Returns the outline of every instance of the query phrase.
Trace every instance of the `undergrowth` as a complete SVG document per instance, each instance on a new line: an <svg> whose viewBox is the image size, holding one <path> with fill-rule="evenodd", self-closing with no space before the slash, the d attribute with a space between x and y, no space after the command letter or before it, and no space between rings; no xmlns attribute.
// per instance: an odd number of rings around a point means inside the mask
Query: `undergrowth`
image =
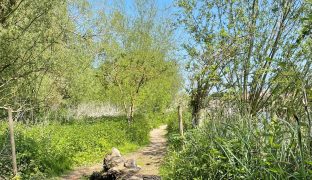
<svg viewBox="0 0 312 180"><path fill-rule="evenodd" d="M97 162L103 158L105 154L109 152L112 147L117 147L123 154L135 150L140 146L147 144L149 140L148 136L151 126L145 118L141 117L136 117L134 122L130 127L126 122L125 117L106 117L102 118L92 119L90 118L82 120L69 122L64 124L55 122L48 124L38 124L29 126L21 123L15 123L15 135L17 159L19 175L24 179L43 179L47 177L56 176L65 172L76 166L89 164ZM0 179L12 177L12 170L10 151L8 130L6 122L0 122Z"/></svg>
<svg viewBox="0 0 312 180"><path fill-rule="evenodd" d="M202 127L188 130L183 138L177 134L178 130L169 124L169 141L170 149L161 170L164 179L256 179L312 179L312 160L308 150L306 132L307 128L304 124L299 126L294 122L288 122L279 118L263 119L237 116L228 118L220 116L213 119L208 120ZM303 134L301 139L299 134Z"/></svg>

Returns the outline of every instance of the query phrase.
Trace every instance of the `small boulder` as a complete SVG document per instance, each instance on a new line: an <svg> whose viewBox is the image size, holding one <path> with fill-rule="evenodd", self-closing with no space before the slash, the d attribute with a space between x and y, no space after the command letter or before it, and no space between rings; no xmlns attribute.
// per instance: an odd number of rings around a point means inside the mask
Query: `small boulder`
<svg viewBox="0 0 312 180"><path fill-rule="evenodd" d="M135 180L136 179L134 175L141 169L136 163L137 162L133 159L125 160L121 155L121 154L118 149L114 148L113 148L111 153L105 156L103 163L103 170L100 172L95 172L91 175L90 179L93 180L106 180L127 179L131 179L132 176Z"/></svg>
<svg viewBox="0 0 312 180"><path fill-rule="evenodd" d="M123 164L125 160L122 157L120 152L117 148L113 147L112 150L111 154L105 156L103 164L103 168L105 171L109 170L109 169L119 165L119 164Z"/></svg>
<svg viewBox="0 0 312 180"><path fill-rule="evenodd" d="M93 172L91 176L90 175L89 180L105 180L101 173L99 172Z"/></svg>
<svg viewBox="0 0 312 180"><path fill-rule="evenodd" d="M114 167L110 169L106 172L108 176L111 176L116 177L116 180L118 176L119 178L123 173L120 168L116 167Z"/></svg>
<svg viewBox="0 0 312 180"><path fill-rule="evenodd" d="M120 157L121 157L121 153L120 152L117 148L113 147L112 150L111 156L112 156L115 157L113 156Z"/></svg>
<svg viewBox="0 0 312 180"><path fill-rule="evenodd" d="M128 173L132 174L136 173L142 169L138 166L137 165L135 160L134 159L130 159L128 160L124 163L124 168L125 166L124 173L126 174L130 174Z"/></svg>
<svg viewBox="0 0 312 180"><path fill-rule="evenodd" d="M89 180L116 180L118 177L117 178L116 174L109 174L106 172L93 172L93 173L89 178Z"/></svg>
<svg viewBox="0 0 312 180"><path fill-rule="evenodd" d="M144 175L143 178L143 180L161 180L161 177L160 176L152 175Z"/></svg>
<svg viewBox="0 0 312 180"><path fill-rule="evenodd" d="M136 167L132 168L130 168L129 167L128 172L134 174L140 171L141 169L141 167Z"/></svg>
<svg viewBox="0 0 312 180"><path fill-rule="evenodd" d="M128 160L124 163L124 166L127 168L136 168L137 167L136 163L134 159L130 159Z"/></svg>
<svg viewBox="0 0 312 180"><path fill-rule="evenodd" d="M116 156L107 155L104 159L103 165L103 169L106 171L114 167L121 165L123 165L125 161L124 158Z"/></svg>

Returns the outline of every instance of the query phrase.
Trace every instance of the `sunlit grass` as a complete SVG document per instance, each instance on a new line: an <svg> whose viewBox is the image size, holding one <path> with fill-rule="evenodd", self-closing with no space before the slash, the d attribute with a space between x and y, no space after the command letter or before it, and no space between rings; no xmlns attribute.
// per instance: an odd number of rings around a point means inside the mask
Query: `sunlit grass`
<svg viewBox="0 0 312 180"><path fill-rule="evenodd" d="M17 152L18 167L22 177L28 179L59 175L67 171L76 166L87 165L97 162L101 162L105 154L109 152L112 147L117 147L123 153L131 152L148 143L148 135L150 127L142 117L137 117L133 125L129 127L124 117L108 117L110 118L86 119L63 124L59 123L39 124L28 126L21 123L15 123L15 137ZM0 173L4 175L10 176L11 172L11 165L8 132L7 127L7 123L3 122L0 125L0 148L5 150L1 152L1 156L6 154L8 158L0 158Z"/></svg>

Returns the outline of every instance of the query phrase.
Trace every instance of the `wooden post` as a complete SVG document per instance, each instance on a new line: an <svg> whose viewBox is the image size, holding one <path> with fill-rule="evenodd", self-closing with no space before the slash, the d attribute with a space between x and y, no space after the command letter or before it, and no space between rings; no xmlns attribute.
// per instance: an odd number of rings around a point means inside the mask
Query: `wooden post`
<svg viewBox="0 0 312 180"><path fill-rule="evenodd" d="M182 109L180 105L178 107L178 112L179 126L179 131L181 136L184 136L183 130L183 126L182 113Z"/></svg>
<svg viewBox="0 0 312 180"><path fill-rule="evenodd" d="M17 174L17 170L16 153L15 145L14 134L14 126L13 121L12 110L10 107L6 110L8 110L8 119L9 123L10 137L11 146L12 154L13 171L15 177Z"/></svg>
<svg viewBox="0 0 312 180"><path fill-rule="evenodd" d="M303 86L302 85L303 93L303 102L305 111L307 116L309 128L308 132L309 134L309 141L310 141L309 143L310 153L312 156L312 120L311 120L309 108L308 103L308 99L305 87Z"/></svg>

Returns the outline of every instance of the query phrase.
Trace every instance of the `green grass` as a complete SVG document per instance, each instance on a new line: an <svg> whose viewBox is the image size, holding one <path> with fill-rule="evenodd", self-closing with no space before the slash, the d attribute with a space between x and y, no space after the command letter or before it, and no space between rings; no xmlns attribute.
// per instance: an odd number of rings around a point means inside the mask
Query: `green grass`
<svg viewBox="0 0 312 180"><path fill-rule="evenodd" d="M307 128L304 124L299 126L294 122L288 122L284 120L275 118L268 120L259 118L234 116L229 118L221 116L209 120L203 127L196 129L189 129L186 133L185 138L181 138L177 133L177 129L173 127L169 124L169 139L170 149L161 171L164 179L260 179L312 179L312 159L308 149ZM302 148L300 146L298 133L302 132Z"/></svg>
<svg viewBox="0 0 312 180"><path fill-rule="evenodd" d="M17 159L19 171L22 178L27 179L41 179L46 177L57 176L67 171L76 166L85 165L101 161L105 154L109 152L112 147L117 147L123 153L134 151L139 147L148 143L148 135L151 125L142 117L137 117L134 123L129 127L124 117L106 117L108 118L90 119L75 121L65 124L55 123L51 123L47 125L39 124L30 126L20 123L15 123L15 137L17 153ZM1 155L0 162L0 178L9 177L12 175L11 168L10 151L8 131L6 122L0 122L0 151Z"/></svg>

